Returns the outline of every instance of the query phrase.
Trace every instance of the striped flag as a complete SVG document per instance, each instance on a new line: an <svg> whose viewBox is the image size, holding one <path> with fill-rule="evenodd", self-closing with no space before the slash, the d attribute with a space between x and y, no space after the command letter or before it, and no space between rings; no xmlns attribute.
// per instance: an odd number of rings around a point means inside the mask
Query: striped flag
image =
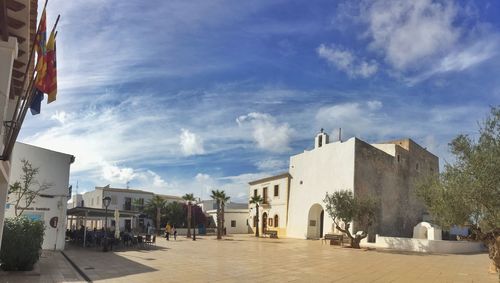
<svg viewBox="0 0 500 283"><path fill-rule="evenodd" d="M36 36L35 47L37 54L37 62L36 66L37 76L35 83L35 87L45 93L47 93L45 83L46 79L45 78L47 66L46 63L46 15L45 7L41 16L38 30Z"/></svg>
<svg viewBox="0 0 500 283"><path fill-rule="evenodd" d="M46 71L45 82L46 92L48 95L48 104L56 100L57 90L57 76L56 53L56 48L55 33L56 32L52 31L48 40L46 50Z"/></svg>

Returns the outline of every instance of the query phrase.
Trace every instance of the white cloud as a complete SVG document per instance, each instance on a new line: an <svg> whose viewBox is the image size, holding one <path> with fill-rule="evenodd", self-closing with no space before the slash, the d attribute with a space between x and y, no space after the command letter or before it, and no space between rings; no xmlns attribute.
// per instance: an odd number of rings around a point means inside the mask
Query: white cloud
<svg viewBox="0 0 500 283"><path fill-rule="evenodd" d="M434 1L430 0L410 1L403 0L393 1L380 0L368 5L361 16L368 24L368 34L372 40L371 45L373 49L382 51L386 59L395 69L402 70L418 65L425 59L437 54L444 54L446 50L454 46L461 33L459 28L454 26L454 22L457 15L458 8L451 1Z"/></svg>
<svg viewBox="0 0 500 283"><path fill-rule="evenodd" d="M434 64L432 66L429 70L418 75L407 79L410 84L414 84L427 79L434 75L455 71L463 71L473 67L491 58L497 54L500 41L498 36L492 36L491 38L479 41L472 45L466 48L453 51Z"/></svg>
<svg viewBox="0 0 500 283"><path fill-rule="evenodd" d="M287 123L278 123L274 117L268 114L256 112L253 112L246 115L243 115L237 118L236 121L240 127L243 127L251 130L253 138L259 148L275 152L283 152L289 150L289 144L293 131Z"/></svg>
<svg viewBox="0 0 500 283"><path fill-rule="evenodd" d="M134 169L126 167L121 168L115 165L109 164L103 164L102 169L102 179L103 179L108 182L118 184L125 184L133 179L135 174L134 173Z"/></svg>
<svg viewBox="0 0 500 283"><path fill-rule="evenodd" d="M182 151L185 155L191 155L204 154L203 141L200 137L186 129L182 129L182 131L179 138L180 138L180 144Z"/></svg>
<svg viewBox="0 0 500 283"><path fill-rule="evenodd" d="M378 66L376 62L372 60L373 61L368 62L355 57L353 53L347 50L340 48L334 46L328 47L323 44L321 44L317 49L318 56L327 60L331 64L335 66L338 69L347 73L351 77L362 77L366 78L371 76L375 74L378 70Z"/></svg>
<svg viewBox="0 0 500 283"><path fill-rule="evenodd" d="M379 110L383 105L381 101L375 100L373 101L369 101L368 100L367 105L370 110Z"/></svg>
<svg viewBox="0 0 500 283"><path fill-rule="evenodd" d="M61 123L62 124L64 124L68 116L66 112L64 111L56 111L50 118L51 120L55 120Z"/></svg>
<svg viewBox="0 0 500 283"><path fill-rule="evenodd" d="M288 163L284 160L274 159L264 159L266 160L258 161L256 164L257 168L261 171L268 171L273 172L279 170L286 170L287 164Z"/></svg>

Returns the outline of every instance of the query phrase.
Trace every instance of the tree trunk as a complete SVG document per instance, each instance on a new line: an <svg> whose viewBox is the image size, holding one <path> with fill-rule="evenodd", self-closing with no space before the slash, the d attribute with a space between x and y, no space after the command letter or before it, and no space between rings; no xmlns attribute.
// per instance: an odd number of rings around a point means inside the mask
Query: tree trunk
<svg viewBox="0 0 500 283"><path fill-rule="evenodd" d="M187 233L187 238L190 238L191 236L191 205L188 204L187 209L187 224L188 228Z"/></svg>
<svg viewBox="0 0 500 283"><path fill-rule="evenodd" d="M160 230L161 213L161 208L159 207L157 207L156 228L156 233L158 234Z"/></svg>
<svg viewBox="0 0 500 283"><path fill-rule="evenodd" d="M361 238L351 238L351 248L360 249L360 244Z"/></svg>
<svg viewBox="0 0 500 283"><path fill-rule="evenodd" d="M500 278L500 233L499 235L495 235L495 233L492 233L491 240L487 242L489 253L489 257L491 260L489 271L489 272L494 274L497 273L499 274L499 280Z"/></svg>
<svg viewBox="0 0 500 283"><path fill-rule="evenodd" d="M221 201L217 200L217 211L216 215L217 219L217 239L221 239L222 238L221 227L221 211L220 202Z"/></svg>
<svg viewBox="0 0 500 283"><path fill-rule="evenodd" d="M256 207L256 231L255 236L258 237L259 237L259 208L257 204Z"/></svg>
<svg viewBox="0 0 500 283"><path fill-rule="evenodd" d="M224 237L225 236L225 232L224 234L225 228L225 215L224 217L225 211L225 205L226 204L222 203L221 208L221 233Z"/></svg>

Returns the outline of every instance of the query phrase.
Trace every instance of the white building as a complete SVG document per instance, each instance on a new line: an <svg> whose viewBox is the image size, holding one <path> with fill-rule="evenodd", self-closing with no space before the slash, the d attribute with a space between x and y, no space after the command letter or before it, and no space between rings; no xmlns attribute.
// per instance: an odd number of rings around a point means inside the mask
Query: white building
<svg viewBox="0 0 500 283"><path fill-rule="evenodd" d="M135 219L131 217L121 217L118 224L121 231L136 229L141 230L146 229L147 225L152 225L152 220L145 217L140 217L140 212L146 203L156 195L152 192L135 189L112 188L108 185L103 187L95 187L95 190L87 192L81 195L74 195L68 205L74 207L80 207L104 209L103 198L110 197L111 201L107 209L113 211L116 209L128 212L137 212L137 217ZM89 218L84 226L91 229L95 228L99 229L104 226L104 221L100 218ZM157 195L168 203L173 202L183 202L182 197L167 195ZM113 217L108 217L108 227L114 227L116 224ZM70 228L75 228L84 223L78 223L71 221Z"/></svg>
<svg viewBox="0 0 500 283"><path fill-rule="evenodd" d="M0 206L5 206L6 202L9 183L9 177L11 173L11 165L13 160L11 157L13 147L17 137L17 134L22 126L23 120L20 115L14 116L14 113L21 113L22 104L17 104L18 98L23 96L29 82L29 78L33 72L34 61L28 66L30 47L34 42L36 30L37 6L37 1L25 0L16 0L14 5L0 5L0 15L9 15L0 21L0 132ZM5 210L0 209L0 244L2 238L5 214ZM23 79L25 75L28 75L26 80ZM29 106L26 104L25 108Z"/></svg>
<svg viewBox="0 0 500 283"><path fill-rule="evenodd" d="M39 184L49 184L49 189L40 192L40 196L36 197L30 206L26 207L22 215L26 216L32 219L43 220L45 224L45 234L42 249L56 249L60 250L64 249L65 241L66 217L66 204L69 194L69 182L70 166L75 160L74 156L30 145L17 142L13 150L12 159L12 169L10 179L11 185L17 181L21 181L21 177L23 176L21 160L29 161L33 168L39 168L39 172L35 180L38 184L34 184L31 189L36 190ZM15 211L17 199L12 193L8 198L7 208L5 212L7 217L15 217ZM24 207L24 199L21 199L18 207Z"/></svg>
<svg viewBox="0 0 500 283"><path fill-rule="evenodd" d="M325 213L323 200L326 194L341 190L352 190L355 197L370 196L379 199L379 210L377 222L367 231L373 239L376 233L385 236L396 236L411 237L415 225L421 221L424 214L424 207L414 194L416 183L420 178L437 174L439 167L438 158L411 140L406 139L377 144L369 144L357 138L352 138L344 142L329 143L329 136L322 132L316 136L314 149L290 157L289 173L250 182L249 196L259 194L265 199L259 210L259 230L267 229L278 230L278 235L296 238L321 238L324 234L337 232L330 217ZM255 208L253 204L249 216L255 230ZM364 230L364 226L359 228L355 222L351 228L355 231ZM279 224L275 224L275 216Z"/></svg>
<svg viewBox="0 0 500 283"><path fill-rule="evenodd" d="M230 202L225 205L224 212L224 225L227 234L246 234L250 232L250 227L248 221L248 204L244 203L234 203ZM205 200L198 204L209 218L209 223L217 224L217 206L216 201L212 200Z"/></svg>

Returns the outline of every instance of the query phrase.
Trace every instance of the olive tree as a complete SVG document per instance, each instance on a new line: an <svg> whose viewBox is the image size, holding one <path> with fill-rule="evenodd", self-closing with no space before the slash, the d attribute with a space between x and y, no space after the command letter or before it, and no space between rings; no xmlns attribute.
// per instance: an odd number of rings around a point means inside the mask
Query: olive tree
<svg viewBox="0 0 500 283"><path fill-rule="evenodd" d="M350 239L352 248L360 248L360 241L368 236L367 235L366 231L360 231L353 235L350 231L351 222L356 222L358 226L367 229L374 223L377 210L377 204L375 200L371 198L360 198L354 197L352 191L346 190L340 190L342 191L337 191L331 194L326 193L325 199L323 201L325 204L327 212L332 219L336 229L346 234Z"/></svg>
<svg viewBox="0 0 500 283"><path fill-rule="evenodd" d="M500 108L492 106L490 115L479 124L479 138L474 139L467 135L459 135L449 143L450 149L456 160L453 164L446 164L443 171L438 178L429 179L418 187L417 194L424 202L436 222L446 229L454 225L468 226L472 234L466 239L483 242L489 249L489 256L492 261L491 271L496 272L500 267L500 124Z"/></svg>
<svg viewBox="0 0 500 283"><path fill-rule="evenodd" d="M22 166L22 174L19 181L15 181L12 185L9 186L9 198L13 200L14 207L15 211L15 216L20 217L26 209L30 207L34 200L44 191L54 186L50 183L40 183L37 179L39 172L39 168L33 166L28 160L23 159L21 160Z"/></svg>

